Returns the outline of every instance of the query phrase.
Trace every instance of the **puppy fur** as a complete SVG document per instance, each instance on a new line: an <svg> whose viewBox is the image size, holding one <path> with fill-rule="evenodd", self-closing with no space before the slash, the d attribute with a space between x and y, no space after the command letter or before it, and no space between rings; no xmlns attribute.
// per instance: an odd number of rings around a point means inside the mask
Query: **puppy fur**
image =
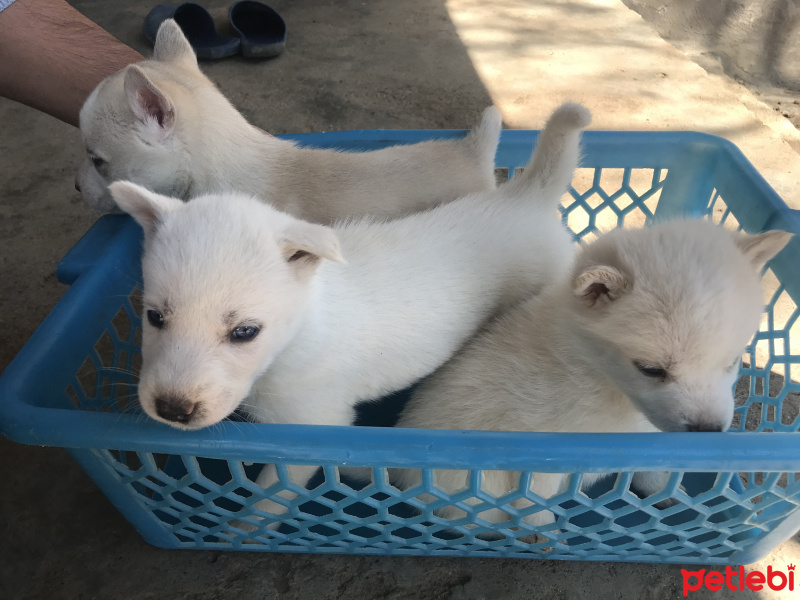
<svg viewBox="0 0 800 600"><path fill-rule="evenodd" d="M389 218L404 215L476 192L495 188L494 157L502 124L498 109L489 107L474 130L464 138L397 146L366 153L300 148L290 141L278 139L249 124L200 70L191 47L174 20L166 20L158 30L153 59L129 66L101 82L86 101L80 114L80 129L87 155L75 180L87 204L103 212L117 209L107 187L115 180L130 180L158 193L186 200L209 193L235 191L264 199L283 211L313 222L331 223L340 219L370 215Z"/></svg>
<svg viewBox="0 0 800 600"><path fill-rule="evenodd" d="M706 221L675 221L637 230L613 230L580 251L573 266L558 282L504 314L417 390L399 420L397 427L555 432L725 431L732 421L734 403L732 392L743 350L757 328L763 309L760 273L766 262L782 249L792 235L777 230L757 235L733 234ZM534 475L530 490L546 499L566 489L568 475L542 472ZM486 471L482 488L499 497L518 487L519 472ZM647 496L665 489L667 473L649 472L634 475L634 486ZM437 486L452 493L467 486L467 471L437 471ZM392 474L392 480L401 490L419 484L416 472L401 469ZM552 512L540 511L527 519L536 526L554 522ZM609 474L586 474L582 478L586 486ZM508 518L499 509L486 518L497 523ZM453 511L443 510L441 517L455 518Z"/></svg>
<svg viewBox="0 0 800 600"><path fill-rule="evenodd" d="M259 422L350 425L355 404L405 387L436 370L493 315L540 290L570 265L574 245L556 209L578 163L580 130L590 122L590 114L580 105L566 104L554 112L540 138L528 168L503 186L388 223L364 220L331 228L302 221L253 199L234 194L200 197L189 203L157 195L131 183L117 182L110 186L116 202L142 225L145 230L143 363L139 387L139 402L150 417L180 428L195 429L218 423L240 406ZM248 342L235 342L230 335L239 327L259 327L260 332ZM305 483L316 467L291 466L293 481ZM274 466L263 469L258 483L266 488L277 480ZM152 310L164 318L159 328L148 322ZM186 411L180 422L169 418L171 410ZM265 510L284 512L284 507L267 501Z"/></svg>

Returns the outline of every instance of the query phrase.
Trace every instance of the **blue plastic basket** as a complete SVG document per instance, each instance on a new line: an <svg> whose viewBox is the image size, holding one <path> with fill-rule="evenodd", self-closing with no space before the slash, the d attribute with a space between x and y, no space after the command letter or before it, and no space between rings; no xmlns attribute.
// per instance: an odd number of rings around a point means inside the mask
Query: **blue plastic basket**
<svg viewBox="0 0 800 600"><path fill-rule="evenodd" d="M800 335L797 304L800 299L800 244L795 240L770 264L765 277L774 289L763 326L743 359L735 423L730 433L644 434L556 434L407 430L387 428L267 425L228 421L206 430L182 433L143 417L136 406L134 370L139 363L140 322L135 307L140 278L140 229L126 217L103 217L59 264L59 278L71 287L0 379L0 427L3 435L22 443L65 447L148 542L162 547L305 552L503 557L722 564L743 564L755 561L800 529L800 419L797 414L800 373ZM564 219L579 239L593 236L598 225L638 224L676 215L703 217L750 232L778 228L800 233L800 216L786 206L737 149L725 140L694 133L589 132L584 135L585 157L564 208ZM309 145L362 150L463 134L456 131L361 131L287 136ZM496 164L512 174L528 160L537 132L504 131ZM568 491L552 499L537 498L525 484L534 472L572 472ZM520 488L497 499L480 489L482 469L522 471ZM630 487L633 471L660 470L673 472L665 491L643 500ZM450 496L433 485L434 469L470 470L469 487ZM420 469L423 484L403 492L388 484L388 467ZM306 489L290 480L286 464L318 464L322 469ZM262 463L276 463L281 481L266 491L253 482ZM253 514L253 504L266 495L289 508L286 515ZM348 484L345 466L370 467L374 479L370 485ZM617 472L604 486L580 490L582 472ZM547 508L557 516L556 523L538 529L524 521L526 514ZM482 512L500 507L510 520L494 524L483 519ZM434 513L446 504L460 508L460 519L445 520ZM233 527L236 518L261 527L251 535ZM537 531L550 539L534 545L521 539ZM663 510L654 505L669 496L679 503ZM511 506L519 497L531 500L527 509ZM500 539L486 539L488 530L500 534Z"/></svg>

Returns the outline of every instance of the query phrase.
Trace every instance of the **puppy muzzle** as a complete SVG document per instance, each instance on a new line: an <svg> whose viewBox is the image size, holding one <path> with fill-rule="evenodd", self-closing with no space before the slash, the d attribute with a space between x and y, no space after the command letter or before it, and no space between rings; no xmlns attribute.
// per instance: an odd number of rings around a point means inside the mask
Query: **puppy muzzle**
<svg viewBox="0 0 800 600"><path fill-rule="evenodd" d="M183 425L187 425L197 413L197 409L199 404L184 398L173 396L164 396L155 398L155 406L157 415L161 418L167 421Z"/></svg>

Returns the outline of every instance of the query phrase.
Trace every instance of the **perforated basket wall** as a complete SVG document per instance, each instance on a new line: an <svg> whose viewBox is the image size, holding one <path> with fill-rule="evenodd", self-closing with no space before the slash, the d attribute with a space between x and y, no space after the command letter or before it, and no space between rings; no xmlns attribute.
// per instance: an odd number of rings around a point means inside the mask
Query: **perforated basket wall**
<svg viewBox="0 0 800 600"><path fill-rule="evenodd" d="M798 317L800 244L794 241L769 266L765 273L766 307L761 327L743 358L736 394L736 415L731 432L678 434L550 434L435 431L366 427L281 426L229 421L204 431L179 432L148 420L139 411L135 398L141 329L138 315L140 230L126 217L103 217L59 266L59 278L72 286L0 380L0 420L3 435L24 443L65 447L149 542L164 547L310 552L521 557L724 564L753 562L800 529L800 416L800 327ZM579 242L616 226L640 227L658 219L689 215L750 232L776 228L799 232L800 218L781 201L735 147L718 138L697 134L590 132L584 136L585 157L562 207L564 220ZM291 136L305 144L361 150L461 134L457 132L361 132ZM504 132L497 159L499 177L514 173L527 162L537 132ZM537 473L569 473L568 490L552 498L539 498L528 489ZM519 472L519 483L498 499L481 489L486 470ZM642 471L669 471L670 478L663 491L645 498L637 494L632 475ZM360 418L367 424L387 424L402 402L402 392ZM437 470L460 470L465 486L452 495L437 488ZM404 491L390 484L392 468L414 469L420 484ZM276 464L280 482L266 491L254 483L264 463ZM319 467L307 490L295 473L310 465ZM610 474L595 486L581 486L584 473ZM552 511L555 523L535 526L540 511ZM255 504L266 497L274 501L267 512Z"/></svg>

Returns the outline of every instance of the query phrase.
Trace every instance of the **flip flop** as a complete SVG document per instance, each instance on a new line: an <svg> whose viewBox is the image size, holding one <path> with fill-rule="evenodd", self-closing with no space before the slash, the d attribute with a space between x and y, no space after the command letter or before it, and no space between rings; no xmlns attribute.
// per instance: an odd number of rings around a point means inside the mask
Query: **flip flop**
<svg viewBox="0 0 800 600"><path fill-rule="evenodd" d="M143 32L145 36L151 43L155 43L156 35L160 26L166 19L173 18L177 23L200 59L219 59L231 56L237 53L240 47L240 40L234 37L221 35L217 33L212 16L205 8L195 3L188 2L175 5L158 5L151 10L145 18L143 26Z"/></svg>
<svg viewBox="0 0 800 600"><path fill-rule="evenodd" d="M283 51L287 35L286 25L279 13L264 3L252 0L241 0L234 3L230 9L229 17L231 25L241 39L241 49L243 56L253 58L266 58L278 56Z"/></svg>

